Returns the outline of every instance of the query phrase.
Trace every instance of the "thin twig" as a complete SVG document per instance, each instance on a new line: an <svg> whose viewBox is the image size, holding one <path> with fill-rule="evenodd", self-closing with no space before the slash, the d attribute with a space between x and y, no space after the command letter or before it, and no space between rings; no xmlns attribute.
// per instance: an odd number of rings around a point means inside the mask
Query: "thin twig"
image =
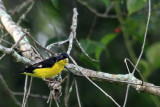
<svg viewBox="0 0 160 107"><path fill-rule="evenodd" d="M10 48L14 49L12 48L16 48L16 47L20 41L24 38L25 34L14 44L14 45L9 42L2 39L2 41L6 41L5 42L12 45L12 47ZM3 54L0 58L0 60L4 57L5 57L6 54ZM17 49L18 49L18 48L17 47Z"/></svg>
<svg viewBox="0 0 160 107"><path fill-rule="evenodd" d="M83 73L80 69L80 68L71 56L69 54L69 57L76 66L80 73L81 72L84 76L87 80L88 80L96 87L104 94L109 98L119 107L121 106L109 95L101 88L95 83L90 79L88 78L90 77L85 76L87 75Z"/></svg>
<svg viewBox="0 0 160 107"><path fill-rule="evenodd" d="M77 98L79 107L83 107L81 105L80 97L79 94L78 87L76 79L75 80L75 85Z"/></svg>
<svg viewBox="0 0 160 107"><path fill-rule="evenodd" d="M19 25L26 16L28 13L32 8L35 2L33 1L35 0L33 0L31 4L24 13L20 16L18 22L17 20L17 25Z"/></svg>
<svg viewBox="0 0 160 107"><path fill-rule="evenodd" d="M65 93L64 100L65 107L68 107L67 99L66 98L68 94L69 86L70 77L70 73L67 73L67 77L68 77L66 81L65 89Z"/></svg>
<svg viewBox="0 0 160 107"><path fill-rule="evenodd" d="M57 101L58 100L55 100L57 107L59 107L59 105Z"/></svg>
<svg viewBox="0 0 160 107"><path fill-rule="evenodd" d="M51 44L46 47L46 49L50 50L52 48L56 46L59 46L64 44L68 42L69 40L68 39L66 40L54 43Z"/></svg>
<svg viewBox="0 0 160 107"><path fill-rule="evenodd" d="M0 58L1 61L5 56L7 54L3 54Z"/></svg>
<svg viewBox="0 0 160 107"><path fill-rule="evenodd" d="M117 18L117 15L108 15L109 10L106 14L106 12L104 13L100 13L98 12L93 8L88 5L87 2L81 0L77 0L77 2L78 2L84 6L90 11L96 15L96 16L104 18Z"/></svg>
<svg viewBox="0 0 160 107"><path fill-rule="evenodd" d="M25 36L27 34L24 33L15 44L11 47L12 49L16 47L17 47L17 46L20 42Z"/></svg>
<svg viewBox="0 0 160 107"><path fill-rule="evenodd" d="M132 73L133 75L139 63L143 53L145 45L145 43L147 35L148 27L150 19L151 11L151 1L149 0L148 3L149 6L148 10L148 14L146 27L145 32L143 43L140 54L137 61Z"/></svg>
<svg viewBox="0 0 160 107"><path fill-rule="evenodd" d="M11 48L7 48L1 45L0 46L0 51L6 54L10 54L11 55L19 62L21 62L25 64L30 64L31 62L29 59L20 55L15 51Z"/></svg>
<svg viewBox="0 0 160 107"><path fill-rule="evenodd" d="M12 43L7 41L7 40L2 39L1 41L6 42L4 43L8 44L12 46L13 44Z"/></svg>
<svg viewBox="0 0 160 107"><path fill-rule="evenodd" d="M46 51L52 54L52 55L56 55L54 53L49 50L45 48L40 44L31 36L29 32L26 32L23 28L22 30L23 32L27 34L27 36L31 38L36 44Z"/></svg>
<svg viewBox="0 0 160 107"><path fill-rule="evenodd" d="M113 7L114 5L114 4L113 0L111 1L111 5L106 8L106 10L105 14L109 13Z"/></svg>
<svg viewBox="0 0 160 107"><path fill-rule="evenodd" d="M129 85L128 83L126 91L125 98L123 106L124 107L126 106L127 99L128 97L128 92L130 87L130 83Z"/></svg>
<svg viewBox="0 0 160 107"><path fill-rule="evenodd" d="M32 84L33 77L31 77L30 80L28 91L26 95L25 102L24 103L24 107L25 107L26 104L28 100L28 96L29 97Z"/></svg>
<svg viewBox="0 0 160 107"><path fill-rule="evenodd" d="M28 79L28 75L26 75L25 82L24 90L24 94L23 98L22 107L25 107L24 103L25 105L25 99L26 101L25 97L26 99L27 89Z"/></svg>
<svg viewBox="0 0 160 107"><path fill-rule="evenodd" d="M13 10L11 12L11 16L12 16L21 11L22 10L32 2L35 0L28 0L24 2L18 6Z"/></svg>
<svg viewBox="0 0 160 107"><path fill-rule="evenodd" d="M127 61L129 61L132 66L135 67L133 63L127 58L125 58L125 62L129 73L130 75L130 71L128 67ZM144 81L143 77L141 73L138 69L137 67L136 70L139 74L142 82L141 86L142 85L143 87L143 81ZM132 75L133 75L133 74L132 73Z"/></svg>
<svg viewBox="0 0 160 107"><path fill-rule="evenodd" d="M84 54L92 61L99 62L99 61L92 58L88 55L82 47L78 40L77 39L76 37L75 39L79 47Z"/></svg>
<svg viewBox="0 0 160 107"><path fill-rule="evenodd" d="M48 99L48 96L44 95L36 94L31 94L33 93L29 94L30 97L37 98ZM20 96L24 95L24 93L20 92L13 92L12 91L13 95Z"/></svg>
<svg viewBox="0 0 160 107"><path fill-rule="evenodd" d="M69 89L70 90L66 90L65 101L65 106L68 107L68 102L70 97L71 91L72 93L73 85L75 84L74 80L75 82L75 77L72 81L71 85Z"/></svg>
<svg viewBox="0 0 160 107"><path fill-rule="evenodd" d="M52 95L51 93L50 100L49 107L51 107L52 103Z"/></svg>
<svg viewBox="0 0 160 107"><path fill-rule="evenodd" d="M76 36L77 23L77 19L78 13L76 8L73 8L73 15L72 19L71 32L68 39L69 40L69 44L67 52L68 56L69 55L72 49L73 41Z"/></svg>
<svg viewBox="0 0 160 107"><path fill-rule="evenodd" d="M50 90L50 93L48 97L47 103L49 103L51 99L52 95Z"/></svg>
<svg viewBox="0 0 160 107"><path fill-rule="evenodd" d="M2 41L12 46L15 45L7 41L2 39ZM15 47L16 49L20 51L18 47Z"/></svg>
<svg viewBox="0 0 160 107"><path fill-rule="evenodd" d="M141 51L135 66L133 70L132 75L135 73L135 69L136 70L142 56L144 49L146 39L147 35L148 27L150 19L151 11L151 4L150 0L148 2L149 7L148 10L148 14L146 28L145 32L144 39ZM127 85L126 95L123 107L125 107L127 99L129 87L130 87L130 84ZM143 78L140 72L138 71L140 70L137 70L141 77L142 81L142 86L143 84ZM129 73L130 73L126 60L125 62ZM134 66L130 60L129 60L132 65L133 66Z"/></svg>
<svg viewBox="0 0 160 107"><path fill-rule="evenodd" d="M45 58L43 56L40 52L38 48L36 45L36 43L34 42L34 46L31 45L36 54L37 53L39 57L40 56L44 60ZM35 46L35 47L34 47Z"/></svg>
<svg viewBox="0 0 160 107"><path fill-rule="evenodd" d="M2 34L1 38L0 39L0 43L1 43L3 39L7 36L8 36L8 32L7 34Z"/></svg>

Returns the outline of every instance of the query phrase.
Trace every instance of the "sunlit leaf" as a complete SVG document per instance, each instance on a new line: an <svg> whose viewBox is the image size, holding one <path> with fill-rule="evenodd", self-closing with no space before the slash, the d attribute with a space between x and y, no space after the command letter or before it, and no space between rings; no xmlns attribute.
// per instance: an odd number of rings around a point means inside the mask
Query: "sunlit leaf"
<svg viewBox="0 0 160 107"><path fill-rule="evenodd" d="M149 63L149 65L152 69L153 70L158 69L156 68L160 68L160 43L156 43L152 45L148 48L146 53L146 57Z"/></svg>
<svg viewBox="0 0 160 107"><path fill-rule="evenodd" d="M87 54L89 54L89 56L95 59L98 59L99 61L99 57L102 51L105 47L102 43L96 41L90 40L82 40L80 41L81 45ZM85 55L84 54L80 54L81 59L79 60L84 61L82 62L88 66L92 66L96 67L97 70L100 70L100 63L96 63L89 60L85 57L84 58Z"/></svg>
<svg viewBox="0 0 160 107"><path fill-rule="evenodd" d="M148 65L148 62L146 60L142 59L141 58L139 65L138 66L139 70L143 73L151 71L150 70L150 69Z"/></svg>
<svg viewBox="0 0 160 107"><path fill-rule="evenodd" d="M58 0L51 0L53 6L56 8L58 7Z"/></svg>
<svg viewBox="0 0 160 107"><path fill-rule="evenodd" d="M144 24L140 24L139 21L131 19L132 18L127 18L126 23L126 28L127 30L131 35L132 36L134 37L142 43L143 41L143 37L144 39L143 35L144 37L145 28Z"/></svg>
<svg viewBox="0 0 160 107"><path fill-rule="evenodd" d="M117 35L115 34L109 34L105 35L101 40L101 43L105 45L106 45L112 41Z"/></svg>
<svg viewBox="0 0 160 107"><path fill-rule="evenodd" d="M100 56L104 48L100 46L98 46L95 51L95 58L98 59L99 59Z"/></svg>
<svg viewBox="0 0 160 107"><path fill-rule="evenodd" d="M107 6L109 6L111 4L110 0L99 0L102 2Z"/></svg>
<svg viewBox="0 0 160 107"><path fill-rule="evenodd" d="M96 49L100 48L104 48L104 45L98 42L91 40L82 40L80 41L82 46L87 53L90 54L95 54L96 50Z"/></svg>
<svg viewBox="0 0 160 107"><path fill-rule="evenodd" d="M135 12L141 9L145 6L146 2L146 0L127 0L127 8L129 15L130 15Z"/></svg>

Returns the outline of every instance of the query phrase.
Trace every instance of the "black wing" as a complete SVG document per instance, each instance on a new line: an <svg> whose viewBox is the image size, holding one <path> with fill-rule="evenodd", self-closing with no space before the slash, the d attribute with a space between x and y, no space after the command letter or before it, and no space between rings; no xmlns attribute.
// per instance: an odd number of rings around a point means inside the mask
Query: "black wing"
<svg viewBox="0 0 160 107"><path fill-rule="evenodd" d="M29 73L33 73L34 70L38 68L47 68L52 67L55 63L57 58L56 57L52 57L43 61L30 66L24 69L25 70L20 73L26 72Z"/></svg>
<svg viewBox="0 0 160 107"><path fill-rule="evenodd" d="M31 66L35 67L38 67L43 68L52 67L55 63L57 58L56 57L52 57L50 58L45 60L41 62L37 63Z"/></svg>

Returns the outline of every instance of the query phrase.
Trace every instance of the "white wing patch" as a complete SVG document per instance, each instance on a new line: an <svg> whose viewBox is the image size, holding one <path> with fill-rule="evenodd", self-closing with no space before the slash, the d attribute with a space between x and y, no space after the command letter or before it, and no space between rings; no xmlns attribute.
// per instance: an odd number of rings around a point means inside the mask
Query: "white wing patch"
<svg viewBox="0 0 160 107"><path fill-rule="evenodd" d="M43 66L41 65L37 66L41 68Z"/></svg>

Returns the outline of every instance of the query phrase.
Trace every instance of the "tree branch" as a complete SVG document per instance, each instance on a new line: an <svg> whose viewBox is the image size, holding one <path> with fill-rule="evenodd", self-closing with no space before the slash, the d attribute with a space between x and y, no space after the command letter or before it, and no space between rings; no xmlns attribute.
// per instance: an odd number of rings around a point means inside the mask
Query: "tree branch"
<svg viewBox="0 0 160 107"><path fill-rule="evenodd" d="M1 45L0 46L0 51L4 53L5 54L9 54L13 56L15 58L17 62L21 62L25 64L30 64L31 62L28 58L21 56L15 51L14 50L13 48L7 48Z"/></svg>
<svg viewBox="0 0 160 107"><path fill-rule="evenodd" d="M138 91L140 91L148 93L155 95L160 96L160 87L150 83L144 82L144 85L142 86L141 87L142 81L138 79L132 75L128 74L112 74L101 72L96 71L84 68L83 68L79 66L80 70L74 65L72 64L67 64L67 66L74 75L85 77L81 74L84 74L94 80L100 80L115 83L120 83L129 84ZM29 62L30 64L32 60L33 62L33 63L41 61L42 59L32 48L28 41L26 37L24 37L18 44L19 48L20 46L20 52L21 50L24 57L21 56L15 51L11 48L7 48L1 45L0 46L0 51L4 53L13 55L14 57L18 59L17 61L28 64ZM18 42L23 35L25 35L21 28L14 23L11 18L6 12L5 8L3 5L2 0L0 0L0 19L2 23L5 28L10 34L13 38L16 43ZM68 52L69 54L70 52L72 47L71 47ZM73 38L75 34L73 33ZM73 31L77 30L75 29L76 30L71 30ZM70 44L72 45L71 41ZM74 27L78 25L73 26ZM68 38L67 42L69 40ZM31 60L28 60L29 59Z"/></svg>
<svg viewBox="0 0 160 107"><path fill-rule="evenodd" d="M160 86L156 86L153 84L146 82L145 81L142 87L141 85L142 83L143 82L130 74L111 74L98 71L96 71L84 68L79 66L81 71L82 72L87 76L94 80L101 81L105 81L113 83L117 83L132 84L130 85L138 91L138 92L140 91L152 94L158 96L160 96ZM67 64L67 68L72 69L69 71L75 75L84 77L85 76L81 74L75 65L71 64Z"/></svg>
<svg viewBox="0 0 160 107"><path fill-rule="evenodd" d="M13 38L15 42L18 42L20 38L24 35L25 35L24 33L19 26L18 27L14 21L12 21L12 19L6 12L6 10L3 4L2 0L0 0L0 19L3 25L7 31ZM25 36L19 43L20 51L22 51L22 55L27 58L31 60L34 63L38 62L42 60L42 58L36 54L29 43L28 39Z"/></svg>

